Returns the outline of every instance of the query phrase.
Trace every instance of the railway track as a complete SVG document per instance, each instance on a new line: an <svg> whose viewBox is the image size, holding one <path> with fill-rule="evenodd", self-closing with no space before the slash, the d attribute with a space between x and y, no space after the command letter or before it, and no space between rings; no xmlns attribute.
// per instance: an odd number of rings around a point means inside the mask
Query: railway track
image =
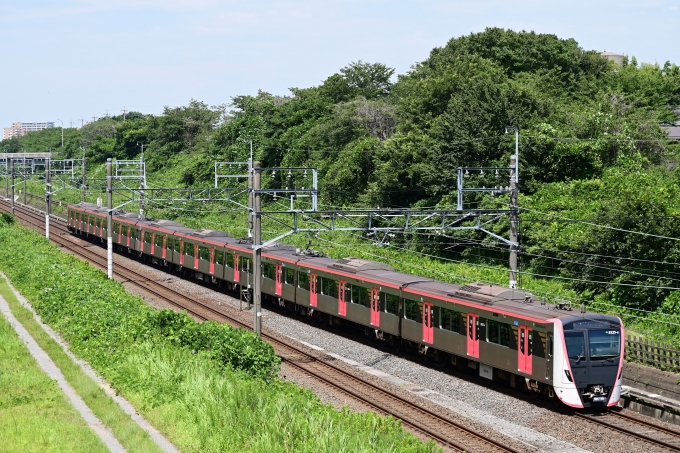
<svg viewBox="0 0 680 453"><path fill-rule="evenodd" d="M592 414L574 413L575 416L588 421L620 432L644 441L650 444L657 446L662 447L671 451L680 451L680 431L678 431L647 422L614 410L610 410L599 414Z"/></svg>
<svg viewBox="0 0 680 453"><path fill-rule="evenodd" d="M358 376L287 343L285 339L266 332L262 333L263 340L270 342L279 356L289 365L315 378L323 383L371 408L378 413L400 419L405 427L452 450L475 452L509 452L518 453L518 450L503 444L483 434L427 409ZM159 282L152 280L140 273L118 264L114 268L114 275L130 284L134 285L161 300L185 311L198 320L214 320L250 330L250 326L200 301L164 286ZM50 224L53 232L50 239L62 248L106 271L106 258L98 253L90 247L83 247L75 244L64 222L55 222ZM22 206L15 205L15 215L22 221L39 230L44 232L44 215L36 211L29 211ZM1 201L0 206L5 211L9 206L7 201Z"/></svg>

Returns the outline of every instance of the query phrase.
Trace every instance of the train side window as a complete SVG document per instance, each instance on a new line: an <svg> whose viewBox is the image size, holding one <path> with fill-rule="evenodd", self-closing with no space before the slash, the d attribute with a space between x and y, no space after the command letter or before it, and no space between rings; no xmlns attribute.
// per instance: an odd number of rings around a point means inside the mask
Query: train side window
<svg viewBox="0 0 680 453"><path fill-rule="evenodd" d="M178 253L180 252L181 240L178 238L174 240L173 250Z"/></svg>
<svg viewBox="0 0 680 453"><path fill-rule="evenodd" d="M266 262L262 264L262 277L264 278L273 280L275 276L275 268L273 264Z"/></svg>
<svg viewBox="0 0 680 453"><path fill-rule="evenodd" d="M192 257L194 257L194 244L186 242L185 245L184 250L186 255Z"/></svg>
<svg viewBox="0 0 680 453"><path fill-rule="evenodd" d="M113 234L118 234L119 229L119 225L116 223L114 223L113 226Z"/></svg>
<svg viewBox="0 0 680 453"><path fill-rule="evenodd" d="M380 300L381 310L387 313L398 315L398 306L399 298L397 295L389 294L381 291L380 296Z"/></svg>
<svg viewBox="0 0 680 453"><path fill-rule="evenodd" d="M446 330L451 331L456 333L460 333L461 325L461 317L459 312L449 309L445 308L441 308L441 321L440 328Z"/></svg>
<svg viewBox="0 0 680 453"><path fill-rule="evenodd" d="M285 283L289 285L294 285L295 273L294 269L290 268L285 268L284 276L285 280Z"/></svg>
<svg viewBox="0 0 680 453"><path fill-rule="evenodd" d="M226 266L230 268L234 268L234 255L232 252L228 251L225 252L226 258Z"/></svg>
<svg viewBox="0 0 680 453"><path fill-rule="evenodd" d="M240 270L241 271L250 273L251 272L250 259L242 256L239 256Z"/></svg>
<svg viewBox="0 0 680 453"><path fill-rule="evenodd" d="M169 250L173 250L174 248L174 243L173 245L174 239L172 236L167 236L166 243L166 249Z"/></svg>
<svg viewBox="0 0 680 453"><path fill-rule="evenodd" d="M161 234L156 234L154 237L154 242L156 246L162 247L163 241L163 235Z"/></svg>
<svg viewBox="0 0 680 453"><path fill-rule="evenodd" d="M298 284L299 288L304 289L309 291L310 287L309 276L306 272L300 271L298 273Z"/></svg>
<svg viewBox="0 0 680 453"><path fill-rule="evenodd" d="M405 319L411 320L422 324L422 303L412 300L404 299L404 315Z"/></svg>
<svg viewBox="0 0 680 453"><path fill-rule="evenodd" d="M509 347L510 343L510 326L504 323L498 321L488 320L487 323L487 342L494 343L503 346Z"/></svg>
<svg viewBox="0 0 680 453"><path fill-rule="evenodd" d="M215 253L215 261L217 265L224 265L224 255L222 250L216 250Z"/></svg>
<svg viewBox="0 0 680 453"><path fill-rule="evenodd" d="M145 243L150 243L151 241L151 233L149 232L144 232L143 238Z"/></svg>
<svg viewBox="0 0 680 453"><path fill-rule="evenodd" d="M210 249L207 247L203 246L199 246L199 257L200 259L205 261L209 261L210 257Z"/></svg>
<svg viewBox="0 0 680 453"><path fill-rule="evenodd" d="M326 295L330 297L337 298L338 296L338 282L330 278L322 277L321 280L321 294Z"/></svg>

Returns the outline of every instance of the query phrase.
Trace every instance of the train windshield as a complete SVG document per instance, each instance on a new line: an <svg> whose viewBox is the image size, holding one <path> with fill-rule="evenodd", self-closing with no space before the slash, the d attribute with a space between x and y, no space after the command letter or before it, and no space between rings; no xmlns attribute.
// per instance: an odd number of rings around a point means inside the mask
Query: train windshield
<svg viewBox="0 0 680 453"><path fill-rule="evenodd" d="M569 359L579 361L585 359L585 340L584 335L582 331L574 331L570 332L565 332L565 336L567 351Z"/></svg>
<svg viewBox="0 0 680 453"><path fill-rule="evenodd" d="M600 360L618 357L620 352L620 330L589 330L588 334L589 340L589 351L591 360Z"/></svg>

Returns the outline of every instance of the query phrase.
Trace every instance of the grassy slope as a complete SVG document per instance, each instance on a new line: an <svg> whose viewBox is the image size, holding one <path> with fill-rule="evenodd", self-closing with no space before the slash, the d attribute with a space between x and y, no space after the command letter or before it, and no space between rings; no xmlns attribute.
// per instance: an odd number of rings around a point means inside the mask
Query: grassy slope
<svg viewBox="0 0 680 453"><path fill-rule="evenodd" d="M58 366L67 380L97 417L110 428L121 444L129 451L136 451L155 452L160 450L145 431L138 426L103 390L70 359L63 350L39 325L30 311L22 306L11 291L4 279L0 279L0 295L7 300L13 313L24 326L40 346Z"/></svg>
<svg viewBox="0 0 680 453"><path fill-rule="evenodd" d="M4 317L0 316L0 452L59 452L72 453L107 452L107 448L96 435L86 424L80 415L70 404L55 381L51 380L39 367L25 346Z"/></svg>

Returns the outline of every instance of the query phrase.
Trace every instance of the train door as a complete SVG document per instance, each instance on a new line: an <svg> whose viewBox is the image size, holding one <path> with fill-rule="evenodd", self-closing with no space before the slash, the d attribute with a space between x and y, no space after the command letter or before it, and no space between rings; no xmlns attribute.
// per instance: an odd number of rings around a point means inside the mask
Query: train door
<svg viewBox="0 0 680 453"><path fill-rule="evenodd" d="M132 232L130 227L129 226L125 226L126 243L128 248L130 247L131 237Z"/></svg>
<svg viewBox="0 0 680 453"><path fill-rule="evenodd" d="M478 358L479 356L479 340L478 336L479 328L479 315L474 313L468 313L468 322L467 355Z"/></svg>
<svg viewBox="0 0 680 453"><path fill-rule="evenodd" d="M210 261L209 272L214 275L215 271L215 248L213 247L210 248L210 253L209 257Z"/></svg>
<svg viewBox="0 0 680 453"><path fill-rule="evenodd" d="M309 273L310 283L310 305L313 307L317 307L317 275L313 273L311 273L310 275Z"/></svg>
<svg viewBox="0 0 680 453"><path fill-rule="evenodd" d="M165 259L167 258L167 237L165 234L162 239L162 258Z"/></svg>
<svg viewBox="0 0 680 453"><path fill-rule="evenodd" d="M185 260L184 249L185 245L183 240L180 240L180 246L179 257L180 265L184 265L184 258Z"/></svg>
<svg viewBox="0 0 680 453"><path fill-rule="evenodd" d="M121 244L122 244L122 224L117 224L118 234L118 243ZM114 226L116 226L115 224Z"/></svg>
<svg viewBox="0 0 680 453"><path fill-rule="evenodd" d="M282 295L282 286L283 268L282 264L276 264L275 273L275 294L280 295L278 296Z"/></svg>
<svg viewBox="0 0 680 453"><path fill-rule="evenodd" d="M155 232L152 232L151 235L151 241L150 248L151 246L150 253L152 255L154 255L155 251Z"/></svg>
<svg viewBox="0 0 680 453"><path fill-rule="evenodd" d="M372 326L373 325L379 328L380 322L379 296L380 292L379 288L371 288L371 297L370 301L371 315L370 321Z"/></svg>
<svg viewBox="0 0 680 453"><path fill-rule="evenodd" d="M342 280L339 281L338 306L338 314L342 316L346 316L346 282Z"/></svg>
<svg viewBox="0 0 680 453"><path fill-rule="evenodd" d="M422 315L423 335L423 341L428 343L433 344L433 303L424 302L423 305Z"/></svg>
<svg viewBox="0 0 680 453"><path fill-rule="evenodd" d="M237 253L233 253L233 278L235 283L238 283L240 280L239 258L239 256Z"/></svg>
<svg viewBox="0 0 680 453"><path fill-rule="evenodd" d="M194 250L194 268L197 269L199 268L199 246L198 244L194 244L193 246Z"/></svg>
<svg viewBox="0 0 680 453"><path fill-rule="evenodd" d="M520 325L518 335L518 371L528 374L532 374L533 344L533 333L531 328Z"/></svg>

